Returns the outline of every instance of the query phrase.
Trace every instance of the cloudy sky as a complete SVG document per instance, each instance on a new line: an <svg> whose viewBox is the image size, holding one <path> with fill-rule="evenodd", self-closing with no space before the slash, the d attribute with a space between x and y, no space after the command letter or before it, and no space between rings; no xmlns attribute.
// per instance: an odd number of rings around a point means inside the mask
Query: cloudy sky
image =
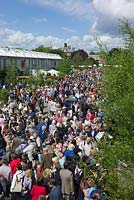
<svg viewBox="0 0 134 200"><path fill-rule="evenodd" d="M0 11L0 46L7 46L20 47L24 48L31 49L40 45L49 46L56 48L63 47L65 41L66 42L73 47L78 48L84 49L88 51L95 50L97 49L97 45L94 39L97 37L109 48L120 46L123 44L121 37L119 33L119 19L125 17L131 21L134 20L134 0L1 0Z"/></svg>

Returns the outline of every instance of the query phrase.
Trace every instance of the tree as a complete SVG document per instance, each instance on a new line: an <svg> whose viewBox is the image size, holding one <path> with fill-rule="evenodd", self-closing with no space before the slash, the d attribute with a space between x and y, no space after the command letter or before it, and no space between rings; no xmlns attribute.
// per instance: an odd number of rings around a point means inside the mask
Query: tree
<svg viewBox="0 0 134 200"><path fill-rule="evenodd" d="M0 81L3 82L4 82L6 75L6 74L5 70L0 70Z"/></svg>
<svg viewBox="0 0 134 200"><path fill-rule="evenodd" d="M66 58L66 55L62 49L58 48L59 49L51 49L50 53L54 54L58 54L59 55L63 58Z"/></svg>
<svg viewBox="0 0 134 200"><path fill-rule="evenodd" d="M17 80L17 76L16 78L17 74L17 67L14 65L9 65L6 70L6 82L9 83L15 83Z"/></svg>
<svg viewBox="0 0 134 200"><path fill-rule="evenodd" d="M59 48L57 49L53 49L49 47L45 47L42 45L40 45L40 46L32 50L34 51L46 53L58 54L59 55L63 58L66 58L65 54L63 50Z"/></svg>
<svg viewBox="0 0 134 200"><path fill-rule="evenodd" d="M93 55L95 55L95 53L96 52L92 51L88 54Z"/></svg>
<svg viewBox="0 0 134 200"><path fill-rule="evenodd" d="M122 49L120 48L112 48L109 52L109 56L112 56L113 54L117 54L122 52Z"/></svg>
<svg viewBox="0 0 134 200"><path fill-rule="evenodd" d="M2 105L7 103L8 101L8 95L9 91L6 89L1 89L0 92L0 102Z"/></svg>
<svg viewBox="0 0 134 200"><path fill-rule="evenodd" d="M79 49L79 50L73 52L71 56L72 61L74 64L75 65L79 65L83 63L84 61L88 59L88 55L87 52L86 52L83 50Z"/></svg>
<svg viewBox="0 0 134 200"><path fill-rule="evenodd" d="M109 195L108 199L113 200L119 199L122 200L126 199L129 200L133 199L134 183L134 156L133 158L134 150L134 101L134 54L133 50L134 40L134 29L132 28L127 20L126 20L121 23L121 28L126 46L121 51L113 50L111 54L100 45L102 52L103 58L104 56L106 63L106 67L104 68L104 72L103 87L104 85L103 93L105 97L105 101L102 105L105 113L105 120L107 123L108 128L107 131L109 135L109 133L113 136L113 140L111 142L105 141L100 144L101 149L100 156L102 159L102 164L108 171L106 178L106 190L108 191Z"/></svg>
<svg viewBox="0 0 134 200"><path fill-rule="evenodd" d="M50 53L51 49L50 47L45 47L42 45L40 45L40 46L34 49L31 50L34 51L46 53Z"/></svg>
<svg viewBox="0 0 134 200"><path fill-rule="evenodd" d="M60 63L57 69L58 70L63 73L67 75L68 74L70 74L72 67L71 69L71 64L72 66L71 60L67 59L62 59L60 62Z"/></svg>

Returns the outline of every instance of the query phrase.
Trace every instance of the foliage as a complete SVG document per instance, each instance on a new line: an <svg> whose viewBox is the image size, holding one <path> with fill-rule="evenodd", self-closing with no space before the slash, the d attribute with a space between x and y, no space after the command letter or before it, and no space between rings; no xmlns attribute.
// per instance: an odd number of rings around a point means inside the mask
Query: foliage
<svg viewBox="0 0 134 200"><path fill-rule="evenodd" d="M78 66L78 65L82 65L83 62L88 59L88 55L87 52L83 51L85 50L80 49L78 50L73 52L71 56L71 59L73 63L73 65Z"/></svg>
<svg viewBox="0 0 134 200"><path fill-rule="evenodd" d="M8 100L8 90L6 89L1 89L0 92L0 101L2 104L6 104Z"/></svg>
<svg viewBox="0 0 134 200"><path fill-rule="evenodd" d="M4 81L6 74L7 73L3 70L1 70L0 73L0 81Z"/></svg>
<svg viewBox="0 0 134 200"><path fill-rule="evenodd" d="M72 60L72 64L76 67L80 65L88 66L91 65L91 66L95 64L99 64L98 63L95 59L90 57L89 59L88 56L87 52L86 52L83 50L80 49L72 53L71 60ZM95 55L95 53L92 54Z"/></svg>
<svg viewBox="0 0 134 200"><path fill-rule="evenodd" d="M37 85L44 84L45 81L43 76L44 75L40 74L36 77L35 75L35 77L33 76L29 77L31 78L26 81L28 84L32 84Z"/></svg>
<svg viewBox="0 0 134 200"><path fill-rule="evenodd" d="M134 28L131 27L131 24L128 19L124 18L125 19L121 20L120 32L123 34L124 38L125 46L128 50L133 51L134 51Z"/></svg>
<svg viewBox="0 0 134 200"><path fill-rule="evenodd" d="M17 81L17 77L16 79L17 73L17 67L16 66L11 64L11 65L8 66L6 70L6 82L9 83L16 83Z"/></svg>
<svg viewBox="0 0 134 200"><path fill-rule="evenodd" d="M57 70L61 72L62 73L66 74L66 75L70 74L72 67L71 68L72 64L71 60L67 59L62 59L58 67L57 66Z"/></svg>
<svg viewBox="0 0 134 200"><path fill-rule="evenodd" d="M73 52L71 58L74 59L78 57L79 57L80 61L81 59L82 61L87 59L88 57L87 51L86 53L84 50L80 49L78 50Z"/></svg>
<svg viewBox="0 0 134 200"><path fill-rule="evenodd" d="M63 50L59 48L60 49L53 49L49 47L45 47L42 45L40 45L40 46L32 50L34 51L46 53L58 54L59 55L63 58L65 58L66 57L64 51Z"/></svg>
<svg viewBox="0 0 134 200"><path fill-rule="evenodd" d="M121 24L121 28L124 38L125 43L126 45L124 49L114 49L110 52L102 46L100 44L101 50L101 54L105 59L106 63L106 67L104 69L104 78L103 80L104 88L103 92L105 96L105 100L103 105L103 109L105 113L105 120L108 126L108 135L109 133L113 136L113 140L111 142L105 141L100 144L100 156L102 159L102 164L104 168L109 169L106 178L106 189L109 194L108 199L113 200L129 200L133 199L134 183L134 170L132 170L134 166L134 160L133 156L134 152L134 98L134 55L133 50L134 40L134 30L126 20Z"/></svg>

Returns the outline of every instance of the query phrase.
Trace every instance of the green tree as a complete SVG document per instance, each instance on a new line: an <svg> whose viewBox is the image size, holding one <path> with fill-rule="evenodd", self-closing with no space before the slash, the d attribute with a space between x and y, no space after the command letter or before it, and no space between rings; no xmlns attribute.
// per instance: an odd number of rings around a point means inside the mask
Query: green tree
<svg viewBox="0 0 134 200"><path fill-rule="evenodd" d="M13 83L17 82L17 76L16 78L17 74L17 71L18 73L17 67L14 65L9 65L6 69L6 82L9 83Z"/></svg>
<svg viewBox="0 0 134 200"><path fill-rule="evenodd" d="M66 75L71 73L72 67L71 68L72 63L71 60L67 59L62 59L60 62L60 63L57 69L58 70L62 73L66 74Z"/></svg>
<svg viewBox="0 0 134 200"><path fill-rule="evenodd" d="M2 105L7 103L8 99L8 90L6 89L1 89L0 92L0 101Z"/></svg>
<svg viewBox="0 0 134 200"><path fill-rule="evenodd" d="M83 51L85 50L80 49L78 50L73 52L71 56L72 61L75 66L82 65L84 61L85 62L88 58L88 56L87 52Z"/></svg>
<svg viewBox="0 0 134 200"><path fill-rule="evenodd" d="M104 57L106 62L106 66L104 69L103 89L103 93L105 97L105 101L102 105L105 113L105 120L108 126L107 132L113 136L113 140L111 142L105 141L100 144L101 150L100 154L104 168L109 169L106 178L106 188L109 193L108 199L113 200L129 200L133 199L134 183L134 156L133 158L134 150L134 91L134 54L133 50L134 40L134 29L132 28L127 20L124 20L121 25L121 31L123 31L124 40L126 45L121 51L114 50L111 54L100 45L102 51L103 59Z"/></svg>
<svg viewBox="0 0 134 200"><path fill-rule="evenodd" d="M65 54L63 50L59 48L57 49L53 49L49 47L45 47L42 45L40 45L40 46L32 50L35 51L39 52L48 53L57 54L64 58L66 58Z"/></svg>
<svg viewBox="0 0 134 200"><path fill-rule="evenodd" d="M66 55L62 49L58 48L59 49L51 49L50 53L54 54L58 54L59 55L63 58L66 58Z"/></svg>
<svg viewBox="0 0 134 200"><path fill-rule="evenodd" d="M45 47L42 45L40 45L40 46L34 49L31 50L34 51L46 53L50 53L51 49L50 47Z"/></svg>
<svg viewBox="0 0 134 200"><path fill-rule="evenodd" d="M6 74L5 70L0 70L0 81L4 81L5 80Z"/></svg>

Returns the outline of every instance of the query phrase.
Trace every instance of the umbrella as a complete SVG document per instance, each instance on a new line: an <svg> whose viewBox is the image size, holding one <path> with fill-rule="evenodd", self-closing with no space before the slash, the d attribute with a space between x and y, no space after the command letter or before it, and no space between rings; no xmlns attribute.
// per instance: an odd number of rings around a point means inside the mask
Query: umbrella
<svg viewBox="0 0 134 200"><path fill-rule="evenodd" d="M65 101L74 102L78 101L76 100L78 99L74 96L69 96L69 97L65 99Z"/></svg>

